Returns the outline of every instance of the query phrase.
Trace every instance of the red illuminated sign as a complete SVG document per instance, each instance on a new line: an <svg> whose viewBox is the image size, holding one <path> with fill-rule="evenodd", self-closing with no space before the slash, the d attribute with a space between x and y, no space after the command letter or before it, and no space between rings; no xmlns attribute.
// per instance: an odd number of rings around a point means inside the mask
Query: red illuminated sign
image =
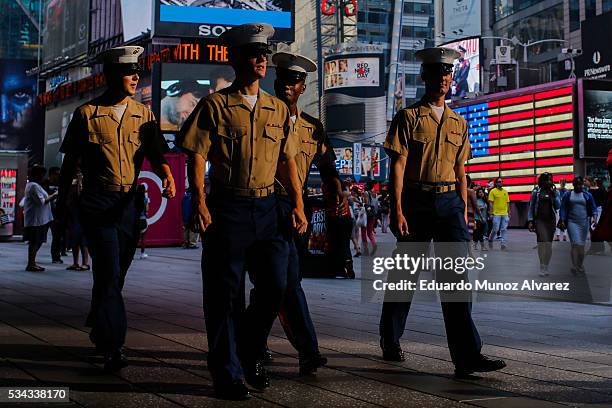
<svg viewBox="0 0 612 408"><path fill-rule="evenodd" d="M337 7L344 6L344 12L345 16L350 17L357 15L357 0L322 0L321 5L321 12L325 15L335 15Z"/></svg>
<svg viewBox="0 0 612 408"><path fill-rule="evenodd" d="M502 177L511 199L515 201L529 200L531 191L536 183L538 175L544 172L550 172L557 183L562 177L571 180L574 169L573 142L574 132L573 111L573 86L563 86L556 89L525 94L520 96L495 99L455 108L468 122L470 143L472 147L472 157L466 165L466 170L475 182L482 185L497 177Z"/></svg>

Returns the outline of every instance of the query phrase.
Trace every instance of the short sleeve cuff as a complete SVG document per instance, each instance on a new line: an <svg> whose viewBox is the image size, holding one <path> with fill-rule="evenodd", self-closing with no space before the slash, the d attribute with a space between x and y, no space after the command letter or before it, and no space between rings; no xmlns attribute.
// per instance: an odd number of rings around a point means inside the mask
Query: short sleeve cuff
<svg viewBox="0 0 612 408"><path fill-rule="evenodd" d="M385 150L389 153L389 152L406 157L408 156L408 149L407 149L403 146L398 146L397 144L391 143L386 141L383 146Z"/></svg>

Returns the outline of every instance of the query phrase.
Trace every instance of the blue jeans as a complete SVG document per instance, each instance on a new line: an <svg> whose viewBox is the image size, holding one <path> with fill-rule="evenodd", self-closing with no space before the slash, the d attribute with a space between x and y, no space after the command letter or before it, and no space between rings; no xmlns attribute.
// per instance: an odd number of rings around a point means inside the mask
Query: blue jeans
<svg viewBox="0 0 612 408"><path fill-rule="evenodd" d="M509 221L509 215L494 215L492 222L492 230L489 237L489 242L493 242L496 237L498 232L502 233L501 234L501 243L504 244L506 243L506 237L507 229Z"/></svg>

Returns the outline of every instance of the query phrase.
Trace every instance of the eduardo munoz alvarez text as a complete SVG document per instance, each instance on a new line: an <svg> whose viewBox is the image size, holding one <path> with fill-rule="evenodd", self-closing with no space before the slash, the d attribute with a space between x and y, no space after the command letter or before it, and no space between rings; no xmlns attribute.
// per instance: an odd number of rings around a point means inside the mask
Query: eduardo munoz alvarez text
<svg viewBox="0 0 612 408"><path fill-rule="evenodd" d="M439 282L435 280L422 279L417 281L403 279L396 282L385 282L381 279L375 279L372 284L375 291L412 291L416 290L467 291L474 290L479 291L570 291L569 282L539 282L535 280L524 280L520 282L491 282L485 279L472 282L467 281L451 282ZM374 257L373 262L373 274L381 275L390 270L404 271L413 276L418 270L438 270L453 271L458 274L462 274L472 269L482 271L485 267L484 261L485 257L427 257L423 254L419 257L413 257L406 254L398 254L393 257Z"/></svg>

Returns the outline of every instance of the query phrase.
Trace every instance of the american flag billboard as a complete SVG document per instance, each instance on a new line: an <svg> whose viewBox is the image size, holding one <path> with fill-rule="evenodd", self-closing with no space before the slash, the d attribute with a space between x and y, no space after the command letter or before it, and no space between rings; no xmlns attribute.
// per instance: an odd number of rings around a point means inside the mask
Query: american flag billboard
<svg viewBox="0 0 612 408"><path fill-rule="evenodd" d="M488 100L452 108L467 120L472 151L472 157L466 165L466 170L475 182L482 185L497 177L504 178L504 186L513 201L529 201L531 191L537 182L537 176L544 172L551 172L556 183L564 177L569 181L573 178L574 147L574 85L564 84L554 89L528 92L520 95L497 98L491 96Z"/></svg>

